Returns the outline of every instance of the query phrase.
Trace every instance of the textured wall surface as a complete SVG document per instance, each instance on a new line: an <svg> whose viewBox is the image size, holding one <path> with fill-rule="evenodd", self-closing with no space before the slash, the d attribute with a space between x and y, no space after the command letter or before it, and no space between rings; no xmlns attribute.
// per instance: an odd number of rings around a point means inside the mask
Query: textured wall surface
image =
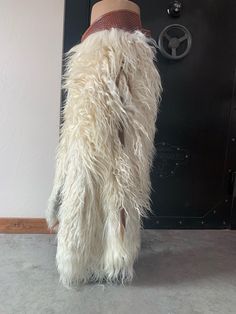
<svg viewBox="0 0 236 314"><path fill-rule="evenodd" d="M1 97L0 108L0 217L43 217L46 204L52 184L54 168L54 155L59 133L60 95L63 28L64 6L64 0L23 0L19 1L9 0L0 0L0 37L1 41L0 58L0 93Z"/></svg>

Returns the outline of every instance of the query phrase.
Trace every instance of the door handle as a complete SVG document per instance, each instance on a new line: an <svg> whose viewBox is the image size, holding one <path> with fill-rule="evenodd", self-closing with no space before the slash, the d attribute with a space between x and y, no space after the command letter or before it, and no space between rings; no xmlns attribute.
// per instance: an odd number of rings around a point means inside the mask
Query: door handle
<svg viewBox="0 0 236 314"><path fill-rule="evenodd" d="M184 58L189 52L191 48L192 44L192 37L190 32L185 26L178 24L171 24L163 29L160 34L159 36L158 43L161 54L165 57L169 59L176 60ZM172 33L176 33L176 30L177 32L182 34L180 37L178 37ZM184 46L184 50L180 52L179 53L179 49L183 44Z"/></svg>

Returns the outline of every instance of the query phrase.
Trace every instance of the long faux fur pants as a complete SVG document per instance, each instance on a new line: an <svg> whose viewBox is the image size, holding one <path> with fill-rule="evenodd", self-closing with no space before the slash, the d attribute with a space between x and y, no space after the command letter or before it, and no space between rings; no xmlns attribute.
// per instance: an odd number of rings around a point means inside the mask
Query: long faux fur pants
<svg viewBox="0 0 236 314"><path fill-rule="evenodd" d="M63 284L68 287L76 283L94 280L123 282L131 280L133 276L133 265L140 247L140 238L141 218L150 211L150 171L155 151L154 140L156 129L155 124L158 112L161 89L161 83L158 71L154 64L156 49L155 41L145 36L141 31L129 32L115 28L94 33L81 43L74 46L66 55L66 68L63 87L67 95L63 113L64 120L57 149L54 182L46 213L47 223L50 228L58 220L56 264Z"/></svg>

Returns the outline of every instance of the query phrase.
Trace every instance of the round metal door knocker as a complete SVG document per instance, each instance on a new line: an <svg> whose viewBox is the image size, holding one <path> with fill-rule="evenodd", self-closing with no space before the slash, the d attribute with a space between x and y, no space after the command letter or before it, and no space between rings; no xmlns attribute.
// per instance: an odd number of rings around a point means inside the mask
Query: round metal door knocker
<svg viewBox="0 0 236 314"><path fill-rule="evenodd" d="M175 60L184 58L189 52L191 48L192 42L192 38L191 34L187 28L182 25L178 24L173 24L164 28L161 32L158 41L159 48L162 55L167 58L170 59Z"/></svg>

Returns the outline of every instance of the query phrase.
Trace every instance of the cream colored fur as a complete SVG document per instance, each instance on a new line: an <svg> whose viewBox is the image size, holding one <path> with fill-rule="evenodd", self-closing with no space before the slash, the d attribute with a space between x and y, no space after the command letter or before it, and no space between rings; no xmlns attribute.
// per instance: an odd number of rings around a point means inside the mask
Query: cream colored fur
<svg viewBox="0 0 236 314"><path fill-rule="evenodd" d="M56 261L62 283L68 287L81 282L87 282L92 280L118 282L130 281L133 276L133 265L140 248L140 238L141 218L150 211L150 170L155 151L154 138L156 130L155 125L158 112L161 89L161 82L158 71L154 64L156 48L155 41L138 31L132 33L113 28L92 34L81 43L74 46L66 55L66 68L63 87L67 93L66 101L63 113L64 121L56 154L55 176L46 214L49 228L59 219ZM124 127L124 147L118 135L120 125ZM121 224L120 211L123 207L125 211L125 227Z"/></svg>

